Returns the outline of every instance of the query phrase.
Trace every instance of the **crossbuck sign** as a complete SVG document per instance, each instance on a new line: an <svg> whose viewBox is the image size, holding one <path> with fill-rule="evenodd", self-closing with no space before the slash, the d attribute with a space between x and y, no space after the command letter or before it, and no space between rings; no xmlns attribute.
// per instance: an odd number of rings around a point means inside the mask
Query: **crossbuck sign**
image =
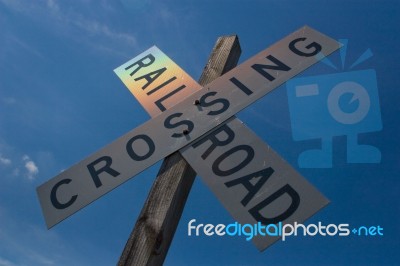
<svg viewBox="0 0 400 266"><path fill-rule="evenodd" d="M339 48L340 44L334 40L308 27L303 27L202 88L178 66L157 48L153 47L117 68L115 72L152 117L151 120L136 128L37 188L38 195L48 228L53 226L173 152L179 151L192 167L202 178L234 218L240 223L254 224L258 223L267 224L302 222L330 202L286 162L270 147L259 138L238 119L234 115L289 79ZM258 249L263 250L280 238L258 236L252 239Z"/></svg>

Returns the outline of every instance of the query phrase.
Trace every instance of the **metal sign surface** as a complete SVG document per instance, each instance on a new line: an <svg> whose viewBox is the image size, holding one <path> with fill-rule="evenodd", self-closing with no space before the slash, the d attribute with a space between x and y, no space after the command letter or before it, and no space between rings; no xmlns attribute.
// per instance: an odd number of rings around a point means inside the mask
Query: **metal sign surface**
<svg viewBox="0 0 400 266"><path fill-rule="evenodd" d="M330 202L312 185L295 170L268 145L238 119L230 119L227 123L221 126L200 140L195 142L191 145L180 150L182 155L198 173L224 206L239 224L243 225L247 224L254 225L260 223L265 225L281 223L285 224L302 223ZM259 250L263 250L281 238L280 236L257 235L251 240Z"/></svg>
<svg viewBox="0 0 400 266"><path fill-rule="evenodd" d="M205 89L195 92L184 100L167 110L163 104L166 99L162 99L156 103L160 110L166 110L158 116L126 134L97 152L37 188L39 198L45 218L47 226L51 227L142 171L163 158L189 144L222 123L235 114L289 79L339 48L339 43L332 39L308 27L304 27L288 36L271 47L261 52L208 85ZM143 78L151 82L152 76L147 76ZM129 72L132 67L126 66L125 70Z"/></svg>
<svg viewBox="0 0 400 266"><path fill-rule="evenodd" d="M154 117L161 113L161 109L165 110L180 102L188 96L201 89L201 86L194 80L174 62L154 45L153 47L142 53L114 70L114 71L149 114Z"/></svg>
<svg viewBox="0 0 400 266"><path fill-rule="evenodd" d="M275 152L249 129L237 117L232 117L226 123L209 133L200 140L180 150L181 154L212 191L236 221L241 224L274 223L278 221L285 223L302 222L314 214L329 202L320 192L308 182ZM169 69L174 66L176 72L164 73L158 77L167 80L175 76L180 76L182 80L186 80L190 82L192 88L198 89L202 87L198 84L193 84L194 80L181 69L175 68L176 64L156 47L153 47L127 63L142 61L150 57L155 59L145 67L140 75L137 74L130 76L130 80L135 80L145 73L153 73L159 69ZM129 85L129 89L138 100L146 109L152 117L156 116L162 113L151 98L140 94L144 82L128 83L124 76L119 76L124 83ZM275 237L258 235L253 238L253 242L259 250L263 250L282 237ZM268 202L275 193L281 193L278 197ZM160 97L167 95L170 90L164 90ZM147 86L152 91L158 84ZM117 76L122 72L116 71ZM210 147L214 148L207 152Z"/></svg>

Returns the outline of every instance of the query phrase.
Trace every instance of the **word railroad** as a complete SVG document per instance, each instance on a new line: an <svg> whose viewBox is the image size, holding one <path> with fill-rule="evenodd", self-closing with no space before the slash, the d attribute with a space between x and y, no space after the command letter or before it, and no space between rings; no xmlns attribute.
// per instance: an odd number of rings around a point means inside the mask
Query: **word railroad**
<svg viewBox="0 0 400 266"><path fill-rule="evenodd" d="M328 204L328 200L275 152L240 121L234 115L283 83L339 48L340 44L334 40L308 27L303 27L215 80L203 88L162 52L157 47L153 47L117 68L115 72L152 117L149 121L134 129L108 145L37 188L39 198L48 228L50 228L124 182L170 154L178 151L202 178L234 218L241 224L269 224L302 222ZM259 250L263 250L280 238L256 236L252 240Z"/></svg>

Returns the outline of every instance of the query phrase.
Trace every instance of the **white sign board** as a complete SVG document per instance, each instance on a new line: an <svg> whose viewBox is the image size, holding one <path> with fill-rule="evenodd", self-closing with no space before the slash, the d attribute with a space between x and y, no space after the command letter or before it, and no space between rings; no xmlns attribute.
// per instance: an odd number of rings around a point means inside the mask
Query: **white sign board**
<svg viewBox="0 0 400 266"><path fill-rule="evenodd" d="M274 151L250 130L236 117L232 117L224 124L192 144L180 150L182 155L191 166L201 177L236 221L242 224L255 224L259 222L267 224L303 222L330 202ZM197 90L202 88L195 81L160 50L155 46L129 61L138 62L148 58L154 59L142 69L142 73L136 73L128 78L122 74L124 69L117 68L116 73L142 105L144 105L153 118L163 112L154 104L157 100L143 94L142 87L147 83L138 78L147 73L155 73L162 69L172 69L176 71L169 73L165 71L148 87L150 91L158 87L160 83L177 76L188 82L190 86L184 83L185 87L190 87ZM252 239L258 250L262 250L281 238L258 235ZM167 88L164 93L160 92L159 97L163 97L171 92Z"/></svg>
<svg viewBox="0 0 400 266"><path fill-rule="evenodd" d="M271 47L263 51L209 84L206 88L192 94L184 100L167 110L163 103L165 98L157 102L159 109L165 111L158 116L126 134L115 141L37 188L39 198L45 218L47 226L51 227L142 171L148 167L172 153L191 143L228 119L241 110L297 74L337 49L341 46L334 40L308 27L304 27L288 36ZM122 68L135 72L140 65L129 62ZM150 75L143 78L151 83L154 76ZM200 104L194 105L194 101Z"/></svg>
<svg viewBox="0 0 400 266"><path fill-rule="evenodd" d="M281 223L285 224L302 223L330 202L321 193L296 171L268 145L261 140L256 134L249 129L238 119L231 119L226 123L193 144L180 150L182 155L213 192L237 222L243 225L248 224L254 225L259 222L265 225ZM252 240L258 249L263 250L281 238L262 235L256 235Z"/></svg>

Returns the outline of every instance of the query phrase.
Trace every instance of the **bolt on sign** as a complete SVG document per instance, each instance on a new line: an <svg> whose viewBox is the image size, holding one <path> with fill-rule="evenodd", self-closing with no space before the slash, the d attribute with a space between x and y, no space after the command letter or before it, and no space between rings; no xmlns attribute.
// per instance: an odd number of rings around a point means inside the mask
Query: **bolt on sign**
<svg viewBox="0 0 400 266"><path fill-rule="evenodd" d="M236 220L241 223L258 223L270 224L281 221L285 223L302 222L328 204L328 200L298 173L274 151L241 122L234 115L286 81L339 48L340 44L334 40L308 27L303 27L202 88L178 66L155 46L117 68L115 72L153 118L137 128L132 130L113 142L37 188L39 198L48 228L53 226L173 152L179 151L186 160L201 177ZM253 241L259 250L263 250L280 238L256 237Z"/></svg>

